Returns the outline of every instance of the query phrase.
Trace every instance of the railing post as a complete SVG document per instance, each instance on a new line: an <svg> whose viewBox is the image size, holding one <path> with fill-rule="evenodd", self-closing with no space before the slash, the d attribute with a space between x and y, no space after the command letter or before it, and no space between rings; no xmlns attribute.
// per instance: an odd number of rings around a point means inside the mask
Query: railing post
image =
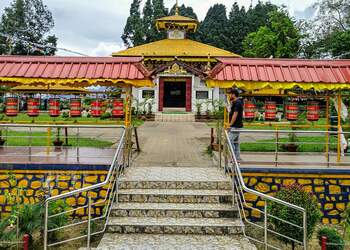
<svg viewBox="0 0 350 250"><path fill-rule="evenodd" d="M276 138L275 145L276 143L275 148L275 167L278 167L278 159L279 143L279 132L277 127L276 130Z"/></svg>
<svg viewBox="0 0 350 250"><path fill-rule="evenodd" d="M91 231L91 203L92 205L91 201L91 197L88 197L88 226L87 241L87 248L90 249L90 245Z"/></svg>
<svg viewBox="0 0 350 250"><path fill-rule="evenodd" d="M327 237L326 236L322 236L321 239L321 250L326 250L327 248Z"/></svg>
<svg viewBox="0 0 350 250"><path fill-rule="evenodd" d="M29 131L30 131L29 136L29 162L31 162L31 160L32 156L31 158L32 152L32 129L30 126Z"/></svg>
<svg viewBox="0 0 350 250"><path fill-rule="evenodd" d="M30 238L28 234L25 234L23 237L23 250L29 250L29 240Z"/></svg>
<svg viewBox="0 0 350 250"><path fill-rule="evenodd" d="M77 162L79 162L79 157L80 159L79 153L80 155L79 148L79 141L80 131L78 126L77 131L77 141L76 139L77 143L77 154L76 152L77 156Z"/></svg>
<svg viewBox="0 0 350 250"><path fill-rule="evenodd" d="M265 200L264 209L264 245L265 245L264 249L267 250L268 248L268 235L267 220L267 200Z"/></svg>
<svg viewBox="0 0 350 250"><path fill-rule="evenodd" d="M45 202L45 206L44 223L44 250L47 250L48 240L48 202Z"/></svg>
<svg viewBox="0 0 350 250"><path fill-rule="evenodd" d="M307 214L306 209L303 213L303 244L304 250L308 249L307 248Z"/></svg>
<svg viewBox="0 0 350 250"><path fill-rule="evenodd" d="M327 156L327 166L329 169L330 165L330 145L331 147L330 142L330 132L328 129L327 134L327 154L326 152Z"/></svg>

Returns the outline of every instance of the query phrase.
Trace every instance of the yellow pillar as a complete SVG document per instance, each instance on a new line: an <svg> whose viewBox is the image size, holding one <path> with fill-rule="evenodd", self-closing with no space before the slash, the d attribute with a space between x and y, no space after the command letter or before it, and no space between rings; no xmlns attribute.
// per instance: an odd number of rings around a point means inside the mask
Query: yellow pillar
<svg viewBox="0 0 350 250"><path fill-rule="evenodd" d="M342 102L341 96L342 95L338 94L338 125L338 137L337 154L337 162L339 163L341 160L341 149L342 151L341 142L341 100Z"/></svg>
<svg viewBox="0 0 350 250"><path fill-rule="evenodd" d="M329 124L330 125L329 121L330 117L329 118L330 114L329 106L330 104L330 98L328 95L326 98L326 127L327 131L326 136L326 151L325 149L326 158L328 159L329 146L328 142L329 144L329 133L328 133L330 129L330 128Z"/></svg>
<svg viewBox="0 0 350 250"><path fill-rule="evenodd" d="M126 97L125 114L125 127L127 127L127 128L131 126L132 120L131 122L132 118L131 110L132 108L132 86L130 85L129 84L126 88Z"/></svg>
<svg viewBox="0 0 350 250"><path fill-rule="evenodd" d="M50 146L51 142L51 130L50 126L47 130L47 155L51 154L50 153L50 149L51 145Z"/></svg>

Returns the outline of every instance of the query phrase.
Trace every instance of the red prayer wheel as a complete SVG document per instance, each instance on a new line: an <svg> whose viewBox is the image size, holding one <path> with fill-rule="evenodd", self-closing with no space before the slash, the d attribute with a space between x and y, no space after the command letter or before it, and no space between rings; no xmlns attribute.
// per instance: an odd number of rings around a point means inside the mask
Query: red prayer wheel
<svg viewBox="0 0 350 250"><path fill-rule="evenodd" d="M79 98L75 98L70 100L70 116L73 117L80 117L81 115L81 99Z"/></svg>
<svg viewBox="0 0 350 250"><path fill-rule="evenodd" d="M286 119L290 121L296 121L298 118L298 111L299 113L298 104L295 102L291 102L286 104Z"/></svg>
<svg viewBox="0 0 350 250"><path fill-rule="evenodd" d="M272 101L268 101L266 102L265 103L265 120L276 120L276 115L277 111L276 106L276 102Z"/></svg>
<svg viewBox="0 0 350 250"><path fill-rule="evenodd" d="M58 99L53 98L49 100L49 115L52 117L58 117L60 114L60 100Z"/></svg>
<svg viewBox="0 0 350 250"><path fill-rule="evenodd" d="M31 117L35 117L39 116L40 100L37 98L29 98L27 102L27 115Z"/></svg>
<svg viewBox="0 0 350 250"><path fill-rule="evenodd" d="M94 100L91 104L91 115L94 117L100 117L102 114L102 101L98 100Z"/></svg>
<svg viewBox="0 0 350 250"><path fill-rule="evenodd" d="M119 118L124 116L124 103L123 99L116 99L112 101L114 102L113 103L112 116L116 118Z"/></svg>
<svg viewBox="0 0 350 250"><path fill-rule="evenodd" d="M245 101L244 106L244 118L248 120L251 120L255 118L256 106L252 101Z"/></svg>
<svg viewBox="0 0 350 250"><path fill-rule="evenodd" d="M320 108L319 107L319 103L317 102L309 102L307 108L307 120L310 121L318 121L320 117L319 112Z"/></svg>
<svg viewBox="0 0 350 250"><path fill-rule="evenodd" d="M17 116L18 114L18 98L14 97L8 97L10 98L6 98L6 115L9 116Z"/></svg>

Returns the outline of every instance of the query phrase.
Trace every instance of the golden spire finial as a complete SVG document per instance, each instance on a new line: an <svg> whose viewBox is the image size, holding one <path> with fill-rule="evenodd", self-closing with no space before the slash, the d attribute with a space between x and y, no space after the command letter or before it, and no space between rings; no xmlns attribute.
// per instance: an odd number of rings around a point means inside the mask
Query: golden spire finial
<svg viewBox="0 0 350 250"><path fill-rule="evenodd" d="M176 0L176 7L175 14L178 15L179 15L179 11L178 0Z"/></svg>

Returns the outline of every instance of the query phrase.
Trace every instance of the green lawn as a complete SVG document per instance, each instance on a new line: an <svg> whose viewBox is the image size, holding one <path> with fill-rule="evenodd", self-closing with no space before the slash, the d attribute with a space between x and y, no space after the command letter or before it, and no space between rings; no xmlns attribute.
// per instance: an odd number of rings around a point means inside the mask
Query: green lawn
<svg viewBox="0 0 350 250"><path fill-rule="evenodd" d="M68 145L73 147L78 145L82 147L91 147L100 148L109 147L114 143L98 139L94 139L86 137L80 137L79 142L74 138L69 138ZM5 135L11 136L6 138L6 146L29 146L30 144L29 132L8 131ZM48 140L47 133L41 132L33 132L32 135L35 136L32 140L31 143L32 146L48 146ZM50 145L54 145L52 143L56 138L54 132L50 138ZM64 137L62 135L60 139L64 141ZM74 137L74 135L70 135L68 136Z"/></svg>
<svg viewBox="0 0 350 250"><path fill-rule="evenodd" d="M87 117L82 117L70 118L72 117L65 118L61 116L56 118L54 118L50 117L47 113L41 114L37 117L33 118L28 116L27 114L21 113L14 117L8 117L0 114L0 122L11 123L35 123L42 124L46 123L69 124L98 124L103 125L101 124L110 125L123 125L125 120L121 119L107 119L103 120L99 118ZM134 126L141 126L143 123L143 121L138 119L133 119L133 122Z"/></svg>
<svg viewBox="0 0 350 250"><path fill-rule="evenodd" d="M326 138L321 136L315 137L301 137L297 137L298 143L311 143L309 144L299 144L298 152L325 152L325 146ZM267 139L265 140L258 140L254 143L250 142L245 142L241 143L241 151L256 152L275 152L275 139ZM337 137L331 136L330 141L331 145L330 146L331 150L337 150ZM288 138L282 138L278 141L282 144L288 142ZM280 145L279 151L283 151Z"/></svg>

